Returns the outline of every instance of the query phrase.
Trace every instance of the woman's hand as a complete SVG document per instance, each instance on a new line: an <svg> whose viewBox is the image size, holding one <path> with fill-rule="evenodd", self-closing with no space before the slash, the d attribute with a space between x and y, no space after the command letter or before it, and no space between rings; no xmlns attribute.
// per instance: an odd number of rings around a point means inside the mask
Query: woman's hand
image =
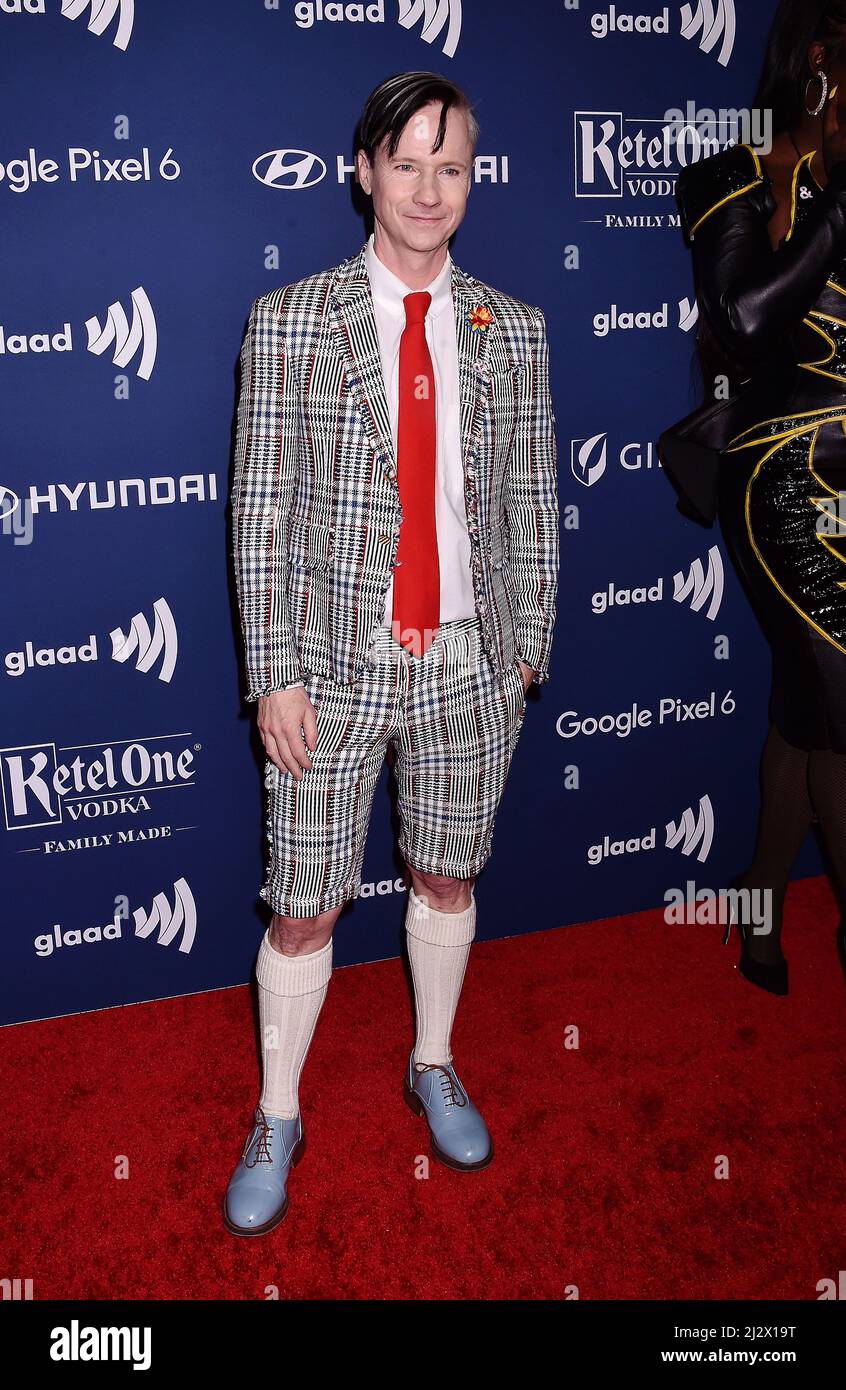
<svg viewBox="0 0 846 1390"><path fill-rule="evenodd" d="M317 734L316 712L303 687L295 687L288 690L275 691L268 695L259 697L257 722L268 758L283 772L288 771L301 781L304 769L312 766L308 751L314 752Z"/></svg>
<svg viewBox="0 0 846 1390"><path fill-rule="evenodd" d="M823 152L826 175L830 175L835 164L846 158L846 125L840 124L837 97L838 88L836 85L829 96L823 116Z"/></svg>

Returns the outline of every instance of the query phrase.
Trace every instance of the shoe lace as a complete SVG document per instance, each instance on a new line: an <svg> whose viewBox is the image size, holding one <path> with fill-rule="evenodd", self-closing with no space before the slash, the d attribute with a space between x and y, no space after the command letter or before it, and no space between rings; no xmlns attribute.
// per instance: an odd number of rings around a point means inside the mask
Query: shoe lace
<svg viewBox="0 0 846 1390"><path fill-rule="evenodd" d="M261 1107L257 1105L255 1115L255 1123L261 1131L256 1141L256 1150L252 1163L244 1156L244 1167L251 1168L260 1163L272 1163L273 1159L267 1142L272 1129ZM247 1152L254 1142L251 1136L247 1146Z"/></svg>
<svg viewBox="0 0 846 1390"><path fill-rule="evenodd" d="M428 1071L437 1071L441 1073L439 1078L443 1097L446 1107L452 1107L463 1108L467 1102L456 1079L450 1071L442 1065L434 1064L415 1064L415 1069L421 1075Z"/></svg>

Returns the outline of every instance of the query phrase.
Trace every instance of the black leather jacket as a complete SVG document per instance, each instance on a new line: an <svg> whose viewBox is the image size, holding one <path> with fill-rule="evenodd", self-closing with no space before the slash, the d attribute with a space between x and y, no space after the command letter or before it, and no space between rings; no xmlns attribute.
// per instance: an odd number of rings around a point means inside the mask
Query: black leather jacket
<svg viewBox="0 0 846 1390"><path fill-rule="evenodd" d="M803 217L774 252L766 226L777 209L770 179L753 148L736 144L683 170L677 179L676 198L686 243L692 249L694 278L700 313L706 316L715 339L745 371L741 387L725 400L709 400L663 432L658 441L659 457L679 496L680 511L709 525L716 517L720 450L745 427L776 412L797 364L803 319L817 303L834 268L846 258L846 159L833 166L826 185Z"/></svg>

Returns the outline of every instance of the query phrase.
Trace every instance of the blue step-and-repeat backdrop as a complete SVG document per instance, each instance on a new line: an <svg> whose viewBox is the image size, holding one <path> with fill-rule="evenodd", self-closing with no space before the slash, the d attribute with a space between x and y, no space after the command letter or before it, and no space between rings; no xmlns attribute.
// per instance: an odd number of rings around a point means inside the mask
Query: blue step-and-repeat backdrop
<svg viewBox="0 0 846 1390"><path fill-rule="evenodd" d="M493 855L477 883L479 939L550 928L661 905L668 887L719 887L744 865L753 847L759 753L766 732L770 658L716 531L682 519L656 454L657 434L697 404L695 297L673 195L681 154L666 112L750 106L775 3L725 0L611 5L561 0L379 0L371 4L234 0L0 0L0 174L2 294L0 298L2 655L0 1023L12 1023L245 983L268 915L257 893L265 869L263 750L244 691L229 528L238 356L251 301L263 292L344 260L367 235L352 185L352 134L366 94L389 73L429 68L454 78L472 98L482 130L468 212L450 250L461 268L546 311L559 455L562 567L550 682L533 688L494 834ZM361 893L337 924L337 965L397 955L406 899L387 764L375 800ZM795 873L819 872L816 844L809 839Z"/></svg>

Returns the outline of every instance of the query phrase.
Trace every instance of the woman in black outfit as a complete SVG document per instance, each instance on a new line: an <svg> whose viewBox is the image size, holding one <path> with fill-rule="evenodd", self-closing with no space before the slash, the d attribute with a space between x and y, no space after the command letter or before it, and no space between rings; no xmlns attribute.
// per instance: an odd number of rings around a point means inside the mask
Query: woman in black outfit
<svg viewBox="0 0 846 1390"><path fill-rule="evenodd" d="M787 994L787 965L780 943L784 896L794 860L816 814L832 864L841 913L838 944L844 969L846 908L846 0L781 0L771 31L754 107L773 111L773 151L764 157L747 145L735 145L681 171L676 197L692 255L700 316L699 348L706 384L727 377L732 405L715 409L713 400L685 422L686 444L714 451L716 510L727 548L773 652L773 677L769 729L761 765L762 802L754 860L732 886L772 891L772 932L755 936L743 922L740 968L748 979L774 993Z"/></svg>

